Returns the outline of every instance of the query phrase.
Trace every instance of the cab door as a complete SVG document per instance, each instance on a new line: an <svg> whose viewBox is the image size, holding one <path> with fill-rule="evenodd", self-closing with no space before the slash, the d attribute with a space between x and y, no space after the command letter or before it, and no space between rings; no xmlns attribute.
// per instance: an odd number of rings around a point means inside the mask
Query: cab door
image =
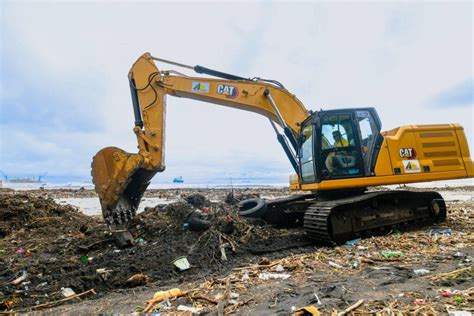
<svg viewBox="0 0 474 316"><path fill-rule="evenodd" d="M380 121L374 109L359 109L355 110L356 127L360 136L360 143L361 153L363 160L365 175L369 176L374 175L374 169L377 156L384 138L380 134Z"/></svg>
<svg viewBox="0 0 474 316"><path fill-rule="evenodd" d="M314 126L311 119L302 125L299 142L300 143L300 147L299 151L301 179L303 183L312 183L316 181L315 157L314 153L315 143L313 135L314 130Z"/></svg>

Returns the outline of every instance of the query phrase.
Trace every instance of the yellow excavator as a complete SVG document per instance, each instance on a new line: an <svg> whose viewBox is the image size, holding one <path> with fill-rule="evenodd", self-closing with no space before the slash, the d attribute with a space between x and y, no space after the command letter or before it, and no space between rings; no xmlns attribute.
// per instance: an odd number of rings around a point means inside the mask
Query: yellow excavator
<svg viewBox="0 0 474 316"><path fill-rule="evenodd" d="M165 119L167 95L198 100L257 113L267 117L295 172L290 178L290 190L307 192L269 203L267 211L282 211L286 214L299 214L308 237L321 242L341 242L379 229L421 221L440 222L446 218L446 205L441 195L435 192L415 192L396 190L374 190L366 192L367 187L474 177L474 168L463 127L457 124L408 125L382 132L380 120L375 108L358 108L310 111L278 81L259 78L246 78L198 66L190 66L154 57L145 52L133 65L128 75L135 121L134 131L138 142L138 154L132 154L115 147L104 148L95 155L92 162L92 178L100 200L104 218L111 229L124 230L135 215L142 196L154 175L165 170ZM214 77L191 77L174 70L158 70L155 60Z"/></svg>

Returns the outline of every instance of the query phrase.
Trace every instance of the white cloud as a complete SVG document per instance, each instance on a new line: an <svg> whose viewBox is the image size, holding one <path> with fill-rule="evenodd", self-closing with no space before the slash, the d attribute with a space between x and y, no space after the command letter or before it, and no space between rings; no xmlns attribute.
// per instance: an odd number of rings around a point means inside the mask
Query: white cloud
<svg viewBox="0 0 474 316"><path fill-rule="evenodd" d="M54 86L56 80L71 88L70 97L85 103L97 101L96 112L104 131L91 137L80 133L36 135L41 150L53 142L65 150L56 154L64 160L70 159L81 166L76 173L83 172L88 164L82 161L93 144L98 148L114 145L130 151L136 151L131 104L126 75L131 65L142 52L149 51L157 56L193 65L197 64L244 76L260 76L281 81L312 110L372 105L377 108L386 129L412 123L460 122L466 129L472 149L474 145L472 106L447 110L429 107L428 102L437 94L472 76L472 3L342 3L279 3L149 2L75 2L69 3L47 2L3 3L2 29L7 25L8 39L15 41L14 48L3 48L16 54L21 61L23 75L43 78L42 73L47 73L47 86ZM291 167L275 138L267 119L253 114L193 101L169 97L167 114L167 165L169 174L184 171L191 175L196 168L207 171L202 176L227 173L232 169L242 173L244 167L255 171L266 166L280 166L282 173L291 173ZM73 93L77 84L90 89L100 100ZM2 78L2 99L9 81ZM72 153L83 152L75 157Z"/></svg>

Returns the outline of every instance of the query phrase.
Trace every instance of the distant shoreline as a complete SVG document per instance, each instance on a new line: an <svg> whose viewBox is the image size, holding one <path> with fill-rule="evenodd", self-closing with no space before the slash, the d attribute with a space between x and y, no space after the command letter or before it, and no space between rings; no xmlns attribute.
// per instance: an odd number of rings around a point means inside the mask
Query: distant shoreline
<svg viewBox="0 0 474 316"><path fill-rule="evenodd" d="M197 189L201 188L206 189L247 189L245 188L254 189L277 188L284 188L289 187L288 183L247 182L241 183L232 183L234 184L226 183L151 183L148 189ZM39 183L25 183L3 182L2 187L18 190L36 190L42 188L49 190L60 189L69 189L76 190L80 189L93 190L95 186L90 182L78 182L56 183L45 182Z"/></svg>
<svg viewBox="0 0 474 316"><path fill-rule="evenodd" d="M231 184L230 182L222 183L217 182L199 183L200 182L192 183L151 183L148 189L233 189L269 189L288 188L290 184L282 182L246 182L238 182L236 181ZM18 190L36 190L42 188L48 190L63 189L80 190L78 189L94 190L94 185L90 182L71 182L55 183L51 182L31 183L2 182L2 187ZM474 179L470 178L460 179L442 181L412 183L406 185L419 188L434 188L457 187L474 187ZM385 186L389 188L394 186Z"/></svg>

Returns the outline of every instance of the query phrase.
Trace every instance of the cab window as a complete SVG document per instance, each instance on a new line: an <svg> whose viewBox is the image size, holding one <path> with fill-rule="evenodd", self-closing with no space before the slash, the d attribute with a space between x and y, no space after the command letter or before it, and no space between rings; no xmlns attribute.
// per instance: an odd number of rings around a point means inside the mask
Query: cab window
<svg viewBox="0 0 474 316"><path fill-rule="evenodd" d="M322 125L322 149L332 148L337 147L347 147L355 145L354 138L354 132L353 134L351 115L349 114L342 114L338 115L329 115L323 118Z"/></svg>
<svg viewBox="0 0 474 316"><path fill-rule="evenodd" d="M313 158L313 125L310 123L302 128L301 135L300 162L301 160L301 173L303 182L315 181L315 176Z"/></svg>
<svg viewBox="0 0 474 316"><path fill-rule="evenodd" d="M378 132L375 122L371 115L369 111L357 111L356 113L358 124L358 126L361 137L360 143L362 156L363 157L365 169L368 171L370 170L370 159L375 146L376 136Z"/></svg>
<svg viewBox="0 0 474 316"><path fill-rule="evenodd" d="M360 174L361 170L359 155L355 145L355 132L354 134L352 115L348 114L337 114L324 116L321 121L321 159L322 173L325 178L352 176Z"/></svg>

